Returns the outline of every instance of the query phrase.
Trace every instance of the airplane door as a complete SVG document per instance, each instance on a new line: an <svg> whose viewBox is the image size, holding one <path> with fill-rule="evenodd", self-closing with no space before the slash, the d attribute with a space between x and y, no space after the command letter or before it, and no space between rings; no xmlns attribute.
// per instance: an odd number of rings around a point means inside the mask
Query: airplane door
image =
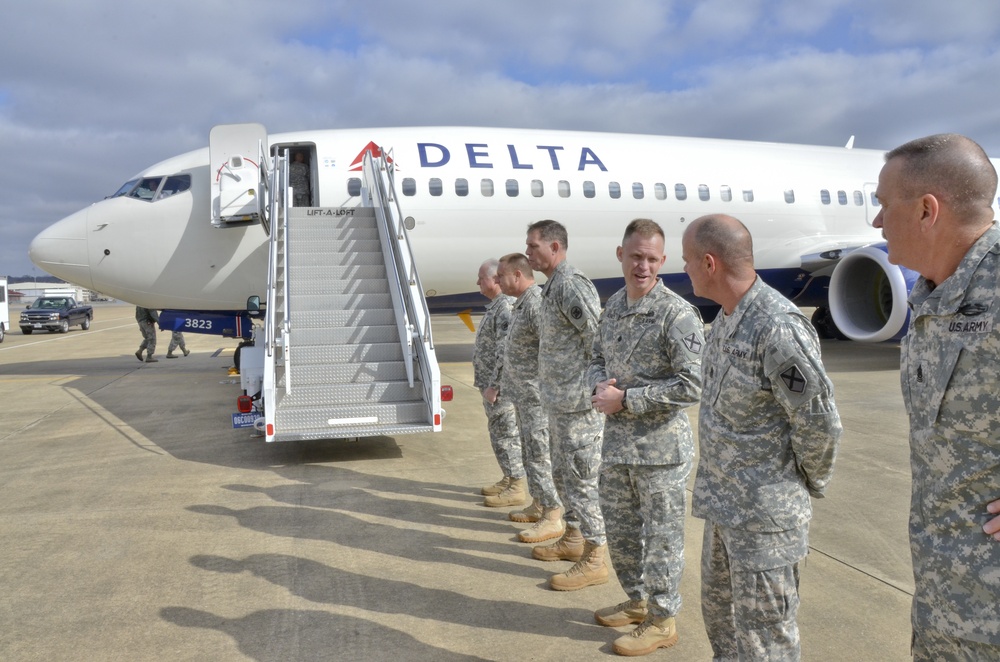
<svg viewBox="0 0 1000 662"><path fill-rule="evenodd" d="M864 184L863 188L864 192L864 198L866 222L869 226L872 226L875 216L877 216L879 210L874 201L875 199L874 195L877 188L877 183L868 182Z"/></svg>
<svg viewBox="0 0 1000 662"><path fill-rule="evenodd" d="M260 162L267 153L267 132L263 125L256 123L216 125L210 133L211 218L213 226L222 227L258 222L264 218L266 203L263 193L262 178L266 176L266 164Z"/></svg>

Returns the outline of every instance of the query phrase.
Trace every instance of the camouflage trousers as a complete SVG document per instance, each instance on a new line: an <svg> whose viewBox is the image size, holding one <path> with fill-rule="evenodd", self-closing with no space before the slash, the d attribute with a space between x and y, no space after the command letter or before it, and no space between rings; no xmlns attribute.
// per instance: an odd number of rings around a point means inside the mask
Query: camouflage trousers
<svg viewBox="0 0 1000 662"><path fill-rule="evenodd" d="M604 415L591 409L567 413L548 412L550 439L554 482L560 498L566 510L564 518L568 527L579 529L586 541L603 546L606 542L604 518L601 511L599 497L599 479L603 433Z"/></svg>
<svg viewBox="0 0 1000 662"><path fill-rule="evenodd" d="M521 439L517 425L517 421L514 404L499 397L496 402L491 404L484 399L483 402L492 448L504 476L509 476L515 478L522 478L526 475L523 464Z"/></svg>
<svg viewBox="0 0 1000 662"><path fill-rule="evenodd" d="M155 326L152 322L144 321L138 323L143 339L139 347L139 352L147 350L150 357L155 352L156 344L156 333Z"/></svg>
<svg viewBox="0 0 1000 662"><path fill-rule="evenodd" d="M914 630L912 636L911 651L914 662L977 662L987 660L1000 660L1000 645L961 639L928 629Z"/></svg>
<svg viewBox="0 0 1000 662"><path fill-rule="evenodd" d="M186 349L185 340L181 331L173 331L172 333L171 340L168 346L168 354L173 352L177 347L181 347L182 353Z"/></svg>
<svg viewBox="0 0 1000 662"><path fill-rule="evenodd" d="M605 521L609 553L620 584L630 600L647 600L649 611L658 618L678 615L681 606L680 583L684 565L684 525L687 481L692 465L691 461L678 465L603 465L600 477L600 502Z"/></svg>
<svg viewBox="0 0 1000 662"><path fill-rule="evenodd" d="M562 503L557 492L553 477L548 421L543 408L539 405L515 405L519 429L522 442L523 460L527 476L530 495L539 500L543 507L548 508L562 507Z"/></svg>
<svg viewBox="0 0 1000 662"><path fill-rule="evenodd" d="M706 519L701 563L702 583L702 610L706 629L716 661L796 661L800 659L800 642L796 617L799 604L798 587L799 577L798 562L806 556L808 540L808 523L797 529L771 533L752 532L722 527Z"/></svg>

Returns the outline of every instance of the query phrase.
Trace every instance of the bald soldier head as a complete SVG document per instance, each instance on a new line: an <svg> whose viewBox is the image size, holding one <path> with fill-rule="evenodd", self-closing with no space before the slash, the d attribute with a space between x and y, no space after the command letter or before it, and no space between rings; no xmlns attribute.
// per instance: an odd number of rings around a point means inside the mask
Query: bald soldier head
<svg viewBox="0 0 1000 662"><path fill-rule="evenodd" d="M998 178L996 171L982 147L967 137L957 134L938 134L911 141L886 153L885 162L899 160L902 193L909 196L934 195L941 204L960 217L959 222L979 225L992 223L993 218L992 201L997 190Z"/></svg>
<svg viewBox="0 0 1000 662"><path fill-rule="evenodd" d="M968 250L993 222L992 202L997 188L997 173L985 152L974 141L957 134L939 134L911 141L887 153L876 193L881 208L872 225L881 228L888 247L888 257L891 262L917 271L933 283L939 284L954 272Z"/></svg>
<svg viewBox="0 0 1000 662"><path fill-rule="evenodd" d="M722 305L727 314L732 312L738 302L754 283L756 276L754 269L752 237L744 224L732 216L717 214L701 217L692 222L683 235L682 245L685 270L691 280L695 295L713 300Z"/></svg>

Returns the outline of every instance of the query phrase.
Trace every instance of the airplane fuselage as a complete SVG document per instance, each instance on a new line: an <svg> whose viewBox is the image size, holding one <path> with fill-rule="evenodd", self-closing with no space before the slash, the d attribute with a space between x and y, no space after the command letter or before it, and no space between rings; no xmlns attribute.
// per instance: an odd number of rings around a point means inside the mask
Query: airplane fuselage
<svg viewBox="0 0 1000 662"><path fill-rule="evenodd" d="M880 241L880 232L870 226L878 210L873 194L882 160L881 151L624 134L458 127L422 127L301 132L269 136L270 143L309 152L313 207L338 207L359 205L360 156L375 145L391 153L401 211L415 221L410 237L431 310L454 310L484 303L475 284L477 269L484 259L523 250L527 224L547 217L562 222L569 231L569 260L594 280L605 297L623 284L615 249L629 220L650 217L662 226L667 236L665 278L684 295L690 292L681 262L680 239L687 222L706 213L727 213L741 219L753 233L757 268L803 305L812 304L811 273L803 269L803 257ZM156 200L124 194L95 203L46 229L31 243L30 258L44 270L83 286L144 307L195 310L240 310L250 295L263 294L267 270L266 233L260 223L218 229L210 221L210 183L218 171L205 148L165 160L141 172L136 178L190 178L190 187Z"/></svg>

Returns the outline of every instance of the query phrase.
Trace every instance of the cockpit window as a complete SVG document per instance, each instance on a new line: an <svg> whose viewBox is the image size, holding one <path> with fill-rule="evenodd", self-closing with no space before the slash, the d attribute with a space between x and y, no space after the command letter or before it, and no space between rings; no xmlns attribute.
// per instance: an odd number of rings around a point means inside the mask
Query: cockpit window
<svg viewBox="0 0 1000 662"><path fill-rule="evenodd" d="M132 197L150 201L154 199L163 180L163 177L149 177L141 179L137 187L129 193L129 197Z"/></svg>
<svg viewBox="0 0 1000 662"><path fill-rule="evenodd" d="M119 197L127 195L138 183L140 181L137 179L132 179L127 182L120 187L115 193L107 197L112 198Z"/></svg>
<svg viewBox="0 0 1000 662"><path fill-rule="evenodd" d="M157 200L162 199L189 189L191 185L190 175L176 175L167 177L158 195Z"/></svg>
<svg viewBox="0 0 1000 662"><path fill-rule="evenodd" d="M191 185L191 175L176 175L165 177L148 177L130 180L123 185L110 198L126 196L137 199L149 201L160 200L190 189Z"/></svg>

